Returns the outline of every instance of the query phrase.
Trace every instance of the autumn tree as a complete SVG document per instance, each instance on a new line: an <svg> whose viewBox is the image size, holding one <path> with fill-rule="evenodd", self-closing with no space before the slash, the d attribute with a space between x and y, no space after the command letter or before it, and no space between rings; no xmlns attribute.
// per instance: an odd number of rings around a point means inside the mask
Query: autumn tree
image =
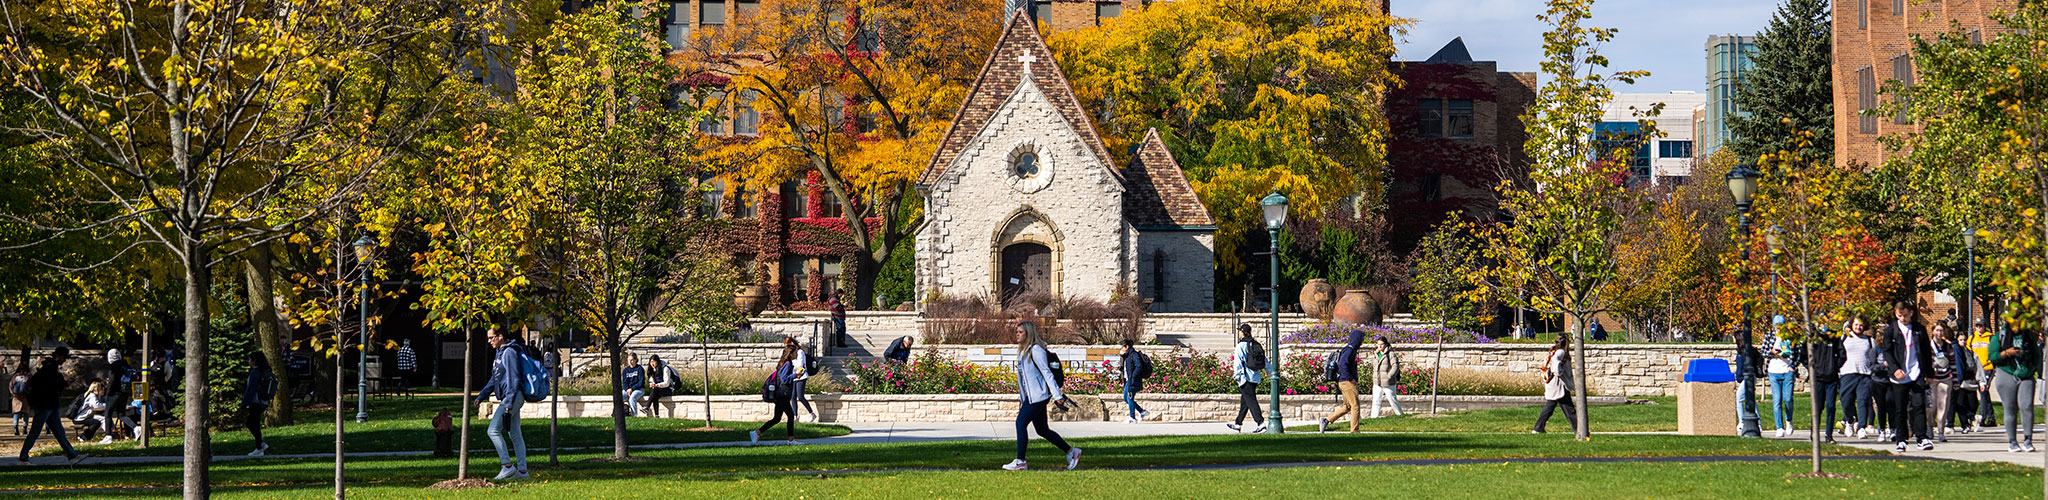
<svg viewBox="0 0 2048 500"><path fill-rule="evenodd" d="M869 307L881 265L918 224L902 222L899 208L933 153L999 31L989 15L1000 10L994 0L933 0L908 2L873 0L792 0L761 3L756 12L739 11L720 29L694 32L686 44L670 55L681 67L688 98L714 111L706 128L720 131L742 124L737 116L728 124L721 110L731 108L736 115L758 116L755 131L733 130L737 137L709 149L710 161L729 172L728 196L757 196L788 180L818 176L826 194L844 207L843 223L857 253L856 307Z"/></svg>
<svg viewBox="0 0 2048 500"><path fill-rule="evenodd" d="M1538 17L1553 28L1544 34L1545 60L1541 65L1545 82L1523 119L1529 137L1525 145L1531 159L1529 177L1535 189L1521 189L1505 181L1501 188L1502 207L1513 220L1478 228L1482 256L1491 264L1471 277L1477 286L1501 298L1539 311L1565 314L1580 336L1572 357L1582 363L1573 370L1577 402L1577 439L1588 439L1584 324L1595 314L1610 311L1614 305L1611 290L1643 276L1620 273L1617 255L1623 236L1618 213L1637 199L1624 191L1620 173L1630 148L1603 148L1594 138L1594 126L1601 121L1603 105L1614 96L1609 82L1631 83L1647 71L1602 72L1609 62L1597 48L1612 39L1617 30L1587 26L1592 0L1550 0L1545 14Z"/></svg>
<svg viewBox="0 0 2048 500"><path fill-rule="evenodd" d="M1366 0L1223 0L1198 2L1155 2L1140 12L1128 12L1103 27L1056 34L1050 44L1085 107L1092 109L1110 151L1120 154L1155 127L1217 222L1218 283L1241 282L1251 260L1248 238L1262 229L1258 200L1274 190L1285 192L1296 217L1316 217L1351 199L1352 210L1374 210L1382 204L1387 123L1380 103L1397 81L1386 63L1395 53L1391 33L1404 29L1405 23L1380 10L1381 2Z"/></svg>

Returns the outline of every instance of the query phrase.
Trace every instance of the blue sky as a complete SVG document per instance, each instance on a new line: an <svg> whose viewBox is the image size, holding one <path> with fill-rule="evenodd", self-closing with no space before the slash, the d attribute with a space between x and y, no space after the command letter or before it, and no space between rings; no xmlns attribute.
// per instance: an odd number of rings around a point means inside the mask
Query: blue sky
<svg viewBox="0 0 2048 500"><path fill-rule="evenodd" d="M1753 35L1767 26L1779 0L1720 0L1708 2L1665 0L1604 0L1594 5L1592 26L1619 28L1618 36L1601 50L1612 60L1611 69L1644 69L1653 73L1635 84L1618 86L1616 92L1660 93L1675 90L1704 91L1705 81L1704 41L1709 34ZM1454 37L1463 37L1475 60L1497 60L1501 71L1536 71L1541 57L1540 36L1548 27L1535 18L1545 9L1541 0L1392 0L1392 14L1416 21L1399 47L1401 59L1419 60L1429 56Z"/></svg>

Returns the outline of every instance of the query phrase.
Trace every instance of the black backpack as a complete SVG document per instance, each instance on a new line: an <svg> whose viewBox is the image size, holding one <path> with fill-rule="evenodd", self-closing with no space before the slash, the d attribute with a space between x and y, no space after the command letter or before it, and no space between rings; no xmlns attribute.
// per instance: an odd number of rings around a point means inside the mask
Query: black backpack
<svg viewBox="0 0 2048 500"><path fill-rule="evenodd" d="M821 363L818 356L812 355L805 353L806 362L804 369L806 375L814 375L818 374L821 368Z"/></svg>
<svg viewBox="0 0 2048 500"><path fill-rule="evenodd" d="M1243 342L1249 343L1247 358L1242 361L1245 368L1254 371L1263 371L1267 368L1266 355L1262 345L1255 340L1248 339Z"/></svg>
<svg viewBox="0 0 2048 500"><path fill-rule="evenodd" d="M1133 350L1133 354L1138 364L1137 375L1137 380L1142 380L1149 379L1153 373L1153 366L1152 361L1148 356L1141 352Z"/></svg>
<svg viewBox="0 0 2048 500"><path fill-rule="evenodd" d="M259 395L261 399L261 404L265 404L274 399L278 391L278 378L267 371L263 371L258 383L262 384L258 389Z"/></svg>
<svg viewBox="0 0 2048 500"><path fill-rule="evenodd" d="M1064 381L1066 377L1064 371L1063 364L1057 355L1049 350L1045 350L1049 367L1054 379L1055 385L1064 388Z"/></svg>

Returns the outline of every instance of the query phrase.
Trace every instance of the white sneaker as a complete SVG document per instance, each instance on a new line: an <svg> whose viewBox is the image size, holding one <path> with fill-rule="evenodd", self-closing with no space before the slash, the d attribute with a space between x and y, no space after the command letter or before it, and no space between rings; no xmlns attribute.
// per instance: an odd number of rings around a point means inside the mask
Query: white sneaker
<svg viewBox="0 0 2048 500"><path fill-rule="evenodd" d="M103 435L103 438L96 443L97 444L102 445L111 444L113 441L111 434Z"/></svg>
<svg viewBox="0 0 2048 500"><path fill-rule="evenodd" d="M1138 419L1142 421L1145 420L1149 420L1151 413L1146 410L1140 410L1139 412Z"/></svg>
<svg viewBox="0 0 2048 500"><path fill-rule="evenodd" d="M1233 431L1240 431L1241 433L1241 428L1239 424L1233 423L1225 423L1226 427Z"/></svg>
<svg viewBox="0 0 2048 500"><path fill-rule="evenodd" d="M1895 446L1894 451L1897 453L1904 453L1907 451L1907 447L1906 443L1902 442L1898 442Z"/></svg>
<svg viewBox="0 0 2048 500"><path fill-rule="evenodd" d="M748 432L751 443L759 443L759 431L750 431Z"/></svg>
<svg viewBox="0 0 2048 500"><path fill-rule="evenodd" d="M1923 451L1930 450L1934 449L1934 444L1931 440L1923 439L1919 443L1918 448Z"/></svg>
<svg viewBox="0 0 2048 500"><path fill-rule="evenodd" d="M1129 424L1134 424L1138 422L1136 418L1131 417L1127 417L1124 421L1124 423Z"/></svg>
<svg viewBox="0 0 2048 500"><path fill-rule="evenodd" d="M1072 470L1077 467L1082 453L1082 448L1074 447L1069 450L1067 455L1068 465L1066 470Z"/></svg>
<svg viewBox="0 0 2048 500"><path fill-rule="evenodd" d="M530 477L529 472L525 470L518 470L510 479L525 479Z"/></svg>
<svg viewBox="0 0 2048 500"><path fill-rule="evenodd" d="M2018 453L2022 451L2022 448L2017 444L2009 443L2008 448L2008 453Z"/></svg>
<svg viewBox="0 0 2048 500"><path fill-rule="evenodd" d="M253 457L260 457L265 456L267 450L267 446L260 446L253 451L246 455L248 456Z"/></svg>
<svg viewBox="0 0 2048 500"><path fill-rule="evenodd" d="M1013 461L1001 467L1003 470L1020 471L1029 470L1025 460L1013 460Z"/></svg>
<svg viewBox="0 0 2048 500"><path fill-rule="evenodd" d="M493 480L505 480L512 477L517 474L517 470L515 468L507 466L501 466L501 472L494 477Z"/></svg>
<svg viewBox="0 0 2048 500"><path fill-rule="evenodd" d="M1319 418L1317 427L1318 429L1318 433L1326 433L1329 423L1328 419L1324 418Z"/></svg>
<svg viewBox="0 0 2048 500"><path fill-rule="evenodd" d="M2031 442L2026 442L2021 445L2021 450L2028 453L2032 453L2037 450Z"/></svg>
<svg viewBox="0 0 2048 500"><path fill-rule="evenodd" d="M1256 426L1251 432L1252 433L1257 434L1264 433L1267 428L1266 424L1261 423Z"/></svg>
<svg viewBox="0 0 2048 500"><path fill-rule="evenodd" d="M138 425L132 428L132 432L131 434L132 438L139 441L140 438L143 434L142 427Z"/></svg>

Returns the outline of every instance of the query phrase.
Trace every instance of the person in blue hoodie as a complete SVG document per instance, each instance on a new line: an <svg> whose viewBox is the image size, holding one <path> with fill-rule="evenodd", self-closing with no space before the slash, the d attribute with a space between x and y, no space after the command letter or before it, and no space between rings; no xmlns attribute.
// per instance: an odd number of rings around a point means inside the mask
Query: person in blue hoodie
<svg viewBox="0 0 2048 500"><path fill-rule="evenodd" d="M492 414L486 434L494 445L501 462L501 470L494 480L529 478L526 456L526 446L520 425L520 412L525 402L523 394L524 380L522 370L522 344L518 338L509 336L493 328L487 333L489 343L496 352L489 379L475 397L479 404L495 394L502 401ZM508 456L507 443L508 436L516 461Z"/></svg>
<svg viewBox="0 0 2048 500"><path fill-rule="evenodd" d="M1318 432L1326 432L1330 422L1341 420L1347 413L1351 418L1350 432L1357 433L1360 418L1358 389L1356 384L1357 378L1358 352L1364 337L1363 330L1354 329L1350 333L1345 346L1335 355L1336 371L1336 383L1342 395L1341 406L1328 416L1318 420Z"/></svg>
<svg viewBox="0 0 2048 500"><path fill-rule="evenodd" d="M625 398L631 411L630 415L638 416L644 413L640 404L640 399L646 395L646 389L645 370L639 364L637 355L629 352L626 356L626 363L621 376L622 383L621 396Z"/></svg>

